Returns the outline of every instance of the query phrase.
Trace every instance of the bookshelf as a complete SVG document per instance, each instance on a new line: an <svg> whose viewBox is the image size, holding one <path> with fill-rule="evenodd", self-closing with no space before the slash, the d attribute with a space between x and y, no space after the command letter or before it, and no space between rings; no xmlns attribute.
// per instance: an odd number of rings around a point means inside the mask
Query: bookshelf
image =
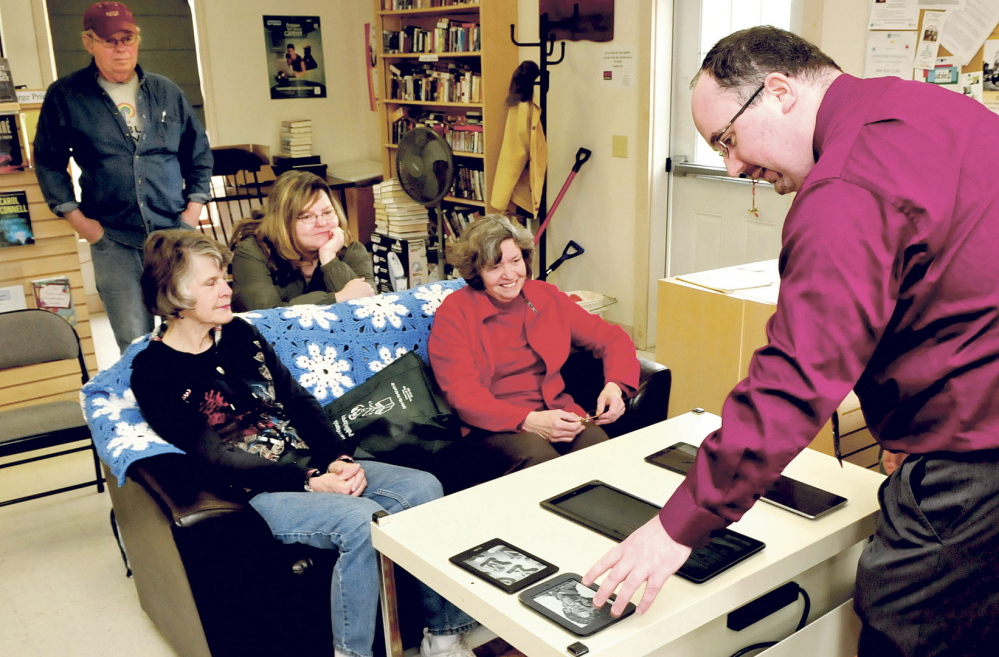
<svg viewBox="0 0 999 657"><path fill-rule="evenodd" d="M453 2L444 6L418 6L445 3L449 0L375 0L377 30L381 35L381 48L377 52L379 125L382 133L382 167L385 180L395 176L398 139L407 128L417 124L427 125L445 135L454 151L457 180L462 178L461 170L480 172L482 198L464 198L450 194L444 198L445 211L449 204L477 207L484 212L498 212L488 202L504 131L507 109L505 104L511 76L519 62L517 48L510 38L510 25L517 22L517 3L506 0L480 0L476 2Z"/></svg>

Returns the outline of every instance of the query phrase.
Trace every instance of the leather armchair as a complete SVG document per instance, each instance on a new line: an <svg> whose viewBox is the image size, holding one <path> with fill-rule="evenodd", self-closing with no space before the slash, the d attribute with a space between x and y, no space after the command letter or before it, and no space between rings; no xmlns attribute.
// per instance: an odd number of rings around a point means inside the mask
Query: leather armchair
<svg viewBox="0 0 999 657"><path fill-rule="evenodd" d="M234 498L230 492L214 488L196 460L181 454L161 454L134 462L128 470L126 484L120 488L112 475L107 477L114 512L142 607L179 655L186 657L205 657L303 654L331 644L331 623L329 615L329 583L336 554L302 545L285 545L273 539L264 521L246 502ZM671 382L670 370L650 361L641 360L641 381L638 393L627 402L628 410L620 421L606 427L613 437L666 419ZM602 363L586 352L573 353L563 372L571 393L579 399L595 400L603 383ZM375 641L375 650L381 650L381 641Z"/></svg>

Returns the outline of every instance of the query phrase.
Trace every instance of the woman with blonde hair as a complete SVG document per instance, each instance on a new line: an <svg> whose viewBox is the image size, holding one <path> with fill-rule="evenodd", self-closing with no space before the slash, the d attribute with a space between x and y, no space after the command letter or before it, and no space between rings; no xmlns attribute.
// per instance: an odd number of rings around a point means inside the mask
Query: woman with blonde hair
<svg viewBox="0 0 999 657"><path fill-rule="evenodd" d="M288 171L277 178L262 210L255 210L252 218L242 221L236 226L231 243L234 254L232 265L234 309L240 311L300 304L330 304L375 294L372 261L364 245L355 240L348 227L343 209L320 177L305 171Z"/></svg>

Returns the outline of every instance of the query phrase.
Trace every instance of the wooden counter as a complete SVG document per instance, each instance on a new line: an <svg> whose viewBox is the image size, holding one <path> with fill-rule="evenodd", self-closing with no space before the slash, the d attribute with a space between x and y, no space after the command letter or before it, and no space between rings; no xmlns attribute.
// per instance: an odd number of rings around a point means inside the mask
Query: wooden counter
<svg viewBox="0 0 999 657"><path fill-rule="evenodd" d="M750 361L755 351L766 344L766 324L775 310L777 283L771 288L755 288L727 292L710 289L674 277L659 280L656 361L669 366L673 374L669 417L680 415L698 407L719 415L725 399L734 386L747 375ZM866 468L878 468L879 448L865 425L856 396L852 392L838 409L833 422L827 423L812 442L812 448L829 455L834 454L834 431L839 429L844 460Z"/></svg>

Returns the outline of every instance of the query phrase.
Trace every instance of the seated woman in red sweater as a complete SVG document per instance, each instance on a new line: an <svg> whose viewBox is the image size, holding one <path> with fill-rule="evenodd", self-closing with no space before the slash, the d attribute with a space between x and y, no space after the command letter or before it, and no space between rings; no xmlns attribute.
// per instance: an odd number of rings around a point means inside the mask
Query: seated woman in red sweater
<svg viewBox="0 0 999 657"><path fill-rule="evenodd" d="M586 311L551 284L531 279L531 261L534 249L532 234L499 215L489 215L473 223L449 251L449 260L469 285L448 295L436 314L428 345L433 372L447 399L466 426L464 438L439 454L442 467L437 474L450 493L609 439L601 426L616 421L625 411L623 396L633 394L638 385L639 367L634 344L623 330ZM589 349L604 362L605 385L596 400L575 400L567 394L560 371L573 347Z"/></svg>

